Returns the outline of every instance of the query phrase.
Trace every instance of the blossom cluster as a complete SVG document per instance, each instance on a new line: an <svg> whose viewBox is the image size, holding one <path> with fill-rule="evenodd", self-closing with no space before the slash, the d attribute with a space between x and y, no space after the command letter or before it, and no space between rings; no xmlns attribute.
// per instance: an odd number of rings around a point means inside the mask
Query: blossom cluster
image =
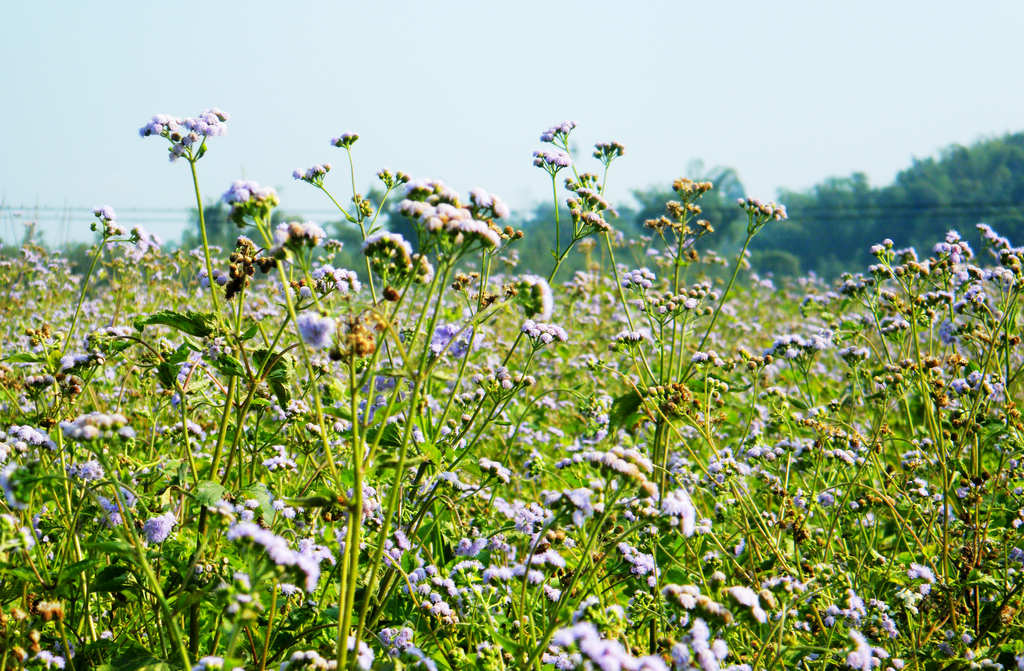
<svg viewBox="0 0 1024 671"><path fill-rule="evenodd" d="M194 117L179 118L163 114L154 115L149 122L139 129L139 136L144 137L155 135L166 138L171 142L169 159L173 161L188 154L192 158L200 158L198 145L204 145L206 138L225 135L227 128L226 123L230 116L217 108L211 108Z"/></svg>

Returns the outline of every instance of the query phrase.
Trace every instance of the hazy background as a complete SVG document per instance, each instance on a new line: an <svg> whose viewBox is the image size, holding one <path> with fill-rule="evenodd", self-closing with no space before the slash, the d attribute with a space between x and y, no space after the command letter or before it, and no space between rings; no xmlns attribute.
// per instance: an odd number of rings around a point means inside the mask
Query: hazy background
<svg viewBox="0 0 1024 671"><path fill-rule="evenodd" d="M88 237L89 207L103 202L116 207L125 223L141 223L171 239L180 235L192 196L185 162L168 164L164 140L139 138L136 130L157 111L185 117L215 105L232 114L227 137L213 139L199 170L205 198L215 198L240 176L277 187L288 210L326 216L325 203L309 186L291 181L291 170L327 160L341 168L343 153L328 146L330 136L356 130L358 187L365 191L380 166L443 179L460 190L482 186L524 210L548 195L549 181L529 160L543 128L568 118L578 122L576 141L586 152L594 141L619 140L628 154L614 166L610 196L626 201L632 188L668 185L693 158L735 168L749 195L772 197L780 187L802 190L828 176L864 171L872 184L885 184L915 156L928 156L952 142L966 143L1020 129L1024 106L1021 70L1024 3L902 2L467 2L390 1L381 3L275 2L5 2L0 10L3 158L0 164L0 234L8 238L24 218L38 218L51 243ZM347 175L338 169L330 181L347 198Z"/></svg>

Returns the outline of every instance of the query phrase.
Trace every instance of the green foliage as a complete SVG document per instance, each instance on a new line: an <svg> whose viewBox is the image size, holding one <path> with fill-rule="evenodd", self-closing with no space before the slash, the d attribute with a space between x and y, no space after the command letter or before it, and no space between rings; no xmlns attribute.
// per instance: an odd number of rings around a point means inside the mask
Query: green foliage
<svg viewBox="0 0 1024 671"><path fill-rule="evenodd" d="M953 145L940 152L938 158L916 159L910 167L900 172L890 186L872 187L863 173L828 179L805 192L782 191L779 198L788 205L789 221L770 230L755 243L754 250L775 250L797 256L801 268L829 276L873 262L867 250L871 245L890 237L898 247L914 246L922 255L949 230L957 230L974 245L980 244L974 225L984 221L1012 239L1024 238L1024 132L978 142L968 147Z"/></svg>
<svg viewBox="0 0 1024 671"><path fill-rule="evenodd" d="M614 213L604 197L608 167L622 145L598 143L601 179L557 153L536 158L555 186L551 205L538 208L518 231L499 198L478 190L466 198L437 182L416 183L402 209L415 250L385 231L372 203L355 193L334 232L351 237L354 264L367 272L361 285L320 226L297 223L277 231L276 195L262 188L257 208L240 196L235 219L254 240L234 250L165 253L123 233L111 214L81 276L62 258L30 245L0 264L0 527L0 670L45 668L156 669L481 669L492 670L729 668L858 669L1012 668L1023 650L1024 421L1018 406L1024 392L1024 252L988 230L976 257L955 234L921 256L879 244L871 269L829 284L815 277L757 283L746 262L757 233L791 232L781 206L744 197L733 215L725 207L742 187L725 171L717 177L734 192L721 197L707 181L676 179L670 193L640 195L650 213L661 198L672 201L635 242L617 236L644 213ZM822 184L808 199L826 201L838 213L875 193L861 176ZM147 126L194 170L208 146L160 116ZM797 252L773 247L753 260L783 274L805 261ZM546 130L543 140L568 153L572 122ZM226 270L232 284L199 283L199 271ZM938 203L939 194L906 176L907 190ZM330 195L321 164L304 181ZM348 153L359 136L347 133L331 143ZM538 267L523 268L514 257L526 248ZM731 250L728 259L707 252L711 240ZM717 241L703 217L720 217ZM199 129L227 117L211 110ZM388 174L389 190L405 178Z"/></svg>

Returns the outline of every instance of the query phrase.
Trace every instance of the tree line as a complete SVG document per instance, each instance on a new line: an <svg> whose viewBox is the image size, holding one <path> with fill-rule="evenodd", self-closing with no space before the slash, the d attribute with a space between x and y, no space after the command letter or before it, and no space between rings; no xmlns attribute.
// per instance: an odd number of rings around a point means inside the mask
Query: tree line
<svg viewBox="0 0 1024 671"><path fill-rule="evenodd" d="M812 271L827 278L862 269L873 261L869 246L888 237L899 247L914 246L923 256L949 230L956 230L975 245L980 244L974 225L984 221L1015 243L1024 244L1024 132L979 141L969 146L953 145L941 150L936 157L916 159L888 185L872 186L862 171L846 177L830 177L804 191L781 190L776 199L788 207L789 220L768 226L751 247L754 270L781 276L794 276ZM734 253L743 234L744 218L735 201L747 194L735 168L709 167L700 161L691 161L680 176L713 181L716 188L704 197L702 217L709 220L717 231L705 243L721 254ZM527 234L517 247L519 271L543 273L551 267L551 251L555 240L553 202L547 201L513 213L510 223ZM612 224L629 239L647 235L644 222L662 215L666 201L675 198L669 183L632 191L632 202L617 206L618 216ZM204 209L211 243L230 251L240 231L228 218L228 209L218 202ZM359 231L339 218L324 227L345 246L334 264L361 268ZM392 207L382 212L384 226L416 242L412 226ZM183 235L180 245L188 249L199 244L198 217L193 210L192 222ZM85 263L88 245L80 243L65 249L74 263L80 256ZM569 266L560 277L566 278L583 263L578 256L575 266ZM291 219L285 208L275 213L275 222ZM382 194L371 189L365 196L376 204ZM565 227L570 219L563 202L560 219Z"/></svg>

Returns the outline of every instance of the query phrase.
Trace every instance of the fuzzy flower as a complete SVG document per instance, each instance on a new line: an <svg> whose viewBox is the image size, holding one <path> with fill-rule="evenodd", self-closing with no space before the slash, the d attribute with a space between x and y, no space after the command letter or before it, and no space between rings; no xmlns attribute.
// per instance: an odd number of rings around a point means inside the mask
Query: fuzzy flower
<svg viewBox="0 0 1024 671"><path fill-rule="evenodd" d="M462 358L471 348L472 331L468 329L463 329L454 324L442 324L435 329L429 347L434 356L439 356L446 353L457 359Z"/></svg>
<svg viewBox="0 0 1024 671"><path fill-rule="evenodd" d="M67 470L68 474L85 482L93 482L104 478L104 470L98 460L93 459L88 461L75 464L71 464L67 466Z"/></svg>
<svg viewBox="0 0 1024 671"><path fill-rule="evenodd" d="M222 196L222 201L231 207L230 218L236 225L240 226L244 225L246 217L257 218L265 218L269 216L272 209L279 204L279 198L274 188L261 186L257 182L246 180L236 180Z"/></svg>
<svg viewBox="0 0 1024 671"><path fill-rule="evenodd" d="M664 497L661 504L662 514L669 517L677 518L680 528L685 536L689 537L693 535L696 529L696 511L689 493L684 489L680 488L668 492Z"/></svg>
<svg viewBox="0 0 1024 671"><path fill-rule="evenodd" d="M552 143L557 139L566 140L569 134L576 126L575 121L564 121L545 130L540 136L540 142Z"/></svg>
<svg viewBox="0 0 1024 671"><path fill-rule="evenodd" d="M568 154L560 151L546 151L533 151L533 166L542 168L553 176L562 169L571 166L571 159Z"/></svg>
<svg viewBox="0 0 1024 671"><path fill-rule="evenodd" d="M18 464L12 462L5 465L0 471L0 486L3 490L6 503L10 508L18 510L25 508L25 503L18 501L14 489L14 484L12 481L15 472L19 470Z"/></svg>
<svg viewBox="0 0 1024 671"><path fill-rule="evenodd" d="M44 669L65 669L65 661L64 657L57 655L45 650L40 650L32 659L33 661L39 663Z"/></svg>
<svg viewBox="0 0 1024 671"><path fill-rule="evenodd" d="M327 263L313 270L311 276L316 281L318 290L325 294L335 290L343 295L357 293L361 289L361 284L355 272L347 269L337 269Z"/></svg>
<svg viewBox="0 0 1024 671"><path fill-rule="evenodd" d="M258 200L277 199L276 191L271 187L264 187L253 181L249 180L235 180L228 189L222 196L223 202L229 205L235 205Z"/></svg>
<svg viewBox="0 0 1024 671"><path fill-rule="evenodd" d="M495 219L502 219L510 217L510 211L508 207L497 195L491 194L481 188L478 187L470 190L469 195L470 202L473 209L482 210L489 210Z"/></svg>
<svg viewBox="0 0 1024 671"><path fill-rule="evenodd" d="M758 594L748 587L744 586L734 586L727 589L728 594L739 603L744 606L750 608L755 619L760 623L765 623L767 620L767 615L761 606Z"/></svg>
<svg viewBox="0 0 1024 671"><path fill-rule="evenodd" d="M424 179L410 182L406 190L406 197L398 205L399 213L414 221L420 232L438 236L448 245L457 247L481 241L485 246L496 247L501 244L502 232L493 220L507 217L509 213L508 207L496 196L476 187L470 192L469 203L462 203L459 194L439 180Z"/></svg>
<svg viewBox="0 0 1024 671"><path fill-rule="evenodd" d="M169 536L174 526L177 526L177 519L173 512L169 512L150 519L145 522L143 528L143 533L148 543L158 544L164 542Z"/></svg>
<svg viewBox="0 0 1024 671"><path fill-rule="evenodd" d="M592 155L603 163L608 164L613 160L624 155L624 146L618 142L613 141L609 142L596 143L594 151Z"/></svg>
<svg viewBox="0 0 1024 671"><path fill-rule="evenodd" d="M331 169L331 164L326 163L315 165L304 171L296 170L293 171L293 179L300 180L316 185L322 185L324 177Z"/></svg>
<svg viewBox="0 0 1024 671"><path fill-rule="evenodd" d="M852 669L859 671L871 671L875 668L881 665L881 660L889 657L889 654L882 648L871 646L865 637L858 631L851 628L848 633L855 645L854 649L847 655L847 665Z"/></svg>
<svg viewBox="0 0 1024 671"><path fill-rule="evenodd" d="M483 472L489 472L493 474L502 482L507 484L510 482L511 472L509 469L497 462L486 458L480 458L478 462L479 466Z"/></svg>
<svg viewBox="0 0 1024 671"><path fill-rule="evenodd" d="M262 466L273 472L280 470L284 470L297 471L297 467L296 463L289 455L284 445L276 445L273 449L277 450L277 455L261 462Z"/></svg>
<svg viewBox="0 0 1024 671"><path fill-rule="evenodd" d="M129 437L121 433L128 423L124 415L117 413L110 414L99 412L92 412L80 416L72 421L61 421L60 426L64 435L70 439L78 441L89 441L101 437L113 436L116 431L123 437Z"/></svg>
<svg viewBox="0 0 1024 671"><path fill-rule="evenodd" d="M539 322L530 319L523 323L521 330L522 333L531 339L536 347L554 342L567 342L568 336L563 327L554 324Z"/></svg>
<svg viewBox="0 0 1024 671"><path fill-rule="evenodd" d="M205 151L205 140L209 137L226 135L228 115L217 108L211 108L194 117L178 118L163 114L154 115L150 121L139 130L140 137L158 136L163 137L171 143L169 150L169 159L173 161L182 156L188 156L190 160L199 160Z"/></svg>
<svg viewBox="0 0 1024 671"><path fill-rule="evenodd" d="M367 237L362 244L362 252L369 260L374 273L383 278L389 278L394 277L399 279L405 276L414 269L413 252L412 247L401 235L385 231L381 231Z"/></svg>
<svg viewBox="0 0 1024 671"><path fill-rule="evenodd" d="M310 221L303 222L293 221L278 225L274 232L274 240L277 248L286 247L300 247L304 246L313 247L317 246L328 236L323 228L314 222Z"/></svg>
<svg viewBox="0 0 1024 671"><path fill-rule="evenodd" d="M302 338L305 343L316 349L322 349L330 345L336 327L334 319L307 312L298 316L296 322Z"/></svg>
<svg viewBox="0 0 1024 671"><path fill-rule="evenodd" d="M604 639L594 624L581 621L570 627L557 631L551 639L551 646L557 650L575 648L594 668L607 670L650 671L668 671L668 668L660 657L653 655L638 658L633 656L619 641Z"/></svg>
<svg viewBox="0 0 1024 671"><path fill-rule="evenodd" d="M358 647L354 637L350 636L348 639L348 649L356 651L355 661L356 667L364 671L368 671L373 665L375 656L371 648L364 641L358 641Z"/></svg>
<svg viewBox="0 0 1024 671"><path fill-rule="evenodd" d="M43 431L27 425L13 425L7 431L8 440L17 451L23 451L27 450L29 446L44 447L52 451L56 449L56 443Z"/></svg>
<svg viewBox="0 0 1024 671"><path fill-rule="evenodd" d="M651 339L649 330L645 327L638 330L623 329L614 336L609 346L611 350L629 349L637 346L641 343Z"/></svg>
<svg viewBox="0 0 1024 671"><path fill-rule="evenodd" d="M314 592L321 573L318 559L314 554L295 551L289 547L288 541L268 530L260 527L256 523L243 521L232 525L227 532L227 540L248 540L264 549L269 559L279 566L297 568L305 577L305 588L307 592Z"/></svg>
<svg viewBox="0 0 1024 671"><path fill-rule="evenodd" d="M104 222L109 222L117 219L114 209L108 205L104 205L93 209L94 216Z"/></svg>
<svg viewBox="0 0 1024 671"><path fill-rule="evenodd" d="M908 578L912 579L922 579L930 583L935 583L935 576L931 569L926 566L920 564L912 563L907 571Z"/></svg>
<svg viewBox="0 0 1024 671"><path fill-rule="evenodd" d="M338 148L349 148L359 139L359 135L356 133L350 132L346 132L336 137L332 137L330 141L331 145Z"/></svg>
<svg viewBox="0 0 1024 671"><path fill-rule="evenodd" d="M656 278L655 274L645 267L629 271L624 274L621 281L621 286L626 289L635 288L642 290L651 289Z"/></svg>
<svg viewBox="0 0 1024 671"><path fill-rule="evenodd" d="M197 661L199 662L192 667L192 671L219 671L223 669L225 661L223 658L216 656L204 656Z"/></svg>

